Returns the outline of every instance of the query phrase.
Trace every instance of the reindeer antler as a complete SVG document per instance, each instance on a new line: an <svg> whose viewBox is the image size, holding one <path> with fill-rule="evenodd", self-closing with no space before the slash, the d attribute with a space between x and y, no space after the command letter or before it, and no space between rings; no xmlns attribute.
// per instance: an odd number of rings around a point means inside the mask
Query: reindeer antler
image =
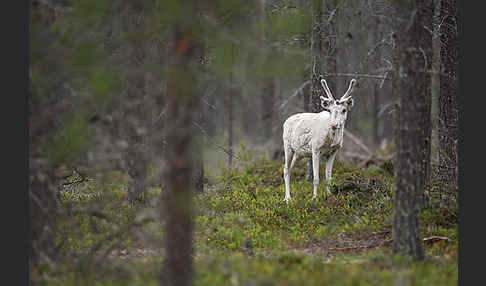
<svg viewBox="0 0 486 286"><path fill-rule="evenodd" d="M335 99L332 94L329 88L325 79L320 76L320 82L326 93L329 99L334 100L335 100Z"/></svg>
<svg viewBox="0 0 486 286"><path fill-rule="evenodd" d="M355 79L351 79L348 89L344 95L343 95L339 101L342 102L350 98L351 97L350 95L352 92L354 88L354 86L356 82L356 80Z"/></svg>

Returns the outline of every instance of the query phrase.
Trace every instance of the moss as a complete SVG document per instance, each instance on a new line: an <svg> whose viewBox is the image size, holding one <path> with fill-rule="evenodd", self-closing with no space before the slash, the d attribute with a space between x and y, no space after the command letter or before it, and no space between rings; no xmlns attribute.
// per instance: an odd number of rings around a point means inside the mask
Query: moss
<svg viewBox="0 0 486 286"><path fill-rule="evenodd" d="M391 239L392 198L393 176L381 168L362 168L339 161L335 161L333 195L326 197L323 193L325 182L321 183L318 198L312 201L312 184L303 178L306 166L304 162L298 163L293 171L303 177L294 176L291 185L292 201L287 204L283 200L282 162L248 156L248 160L235 169L223 171L211 189L194 197L195 213L194 245L195 249L195 285L228 285L232 284L253 285L388 285L405 281L419 285L457 285L457 251L458 247L457 222L446 207L430 206L423 211L423 235L440 235L449 237L451 241L425 243L426 259L421 262L414 262L405 257L393 255L388 245L344 251L330 250L356 246L365 246ZM79 214L63 222L58 235L69 239L64 248L66 254L89 248L112 233L110 224L115 224L121 227L132 223L147 206L132 206L120 203L126 182L104 185L104 193L97 205L113 219L110 223L98 218L90 218L84 214ZM162 267L163 256L159 255L142 260L138 258L124 260L122 269L108 264L102 267L105 274L101 278L98 274L102 269L89 269L68 259L63 273L49 273L58 277L59 285L95 284L100 285L158 285L159 274ZM163 237L163 226L158 222L152 222L141 229L155 238ZM158 200L163 189L152 188L143 196L148 202ZM123 239L121 247L125 248L140 243L135 236L128 234ZM70 202L84 208L94 201L94 196L84 201ZM121 275L125 268L130 269L131 276ZM92 191L96 191L99 187L90 182ZM114 241L108 241L105 246L113 245Z"/></svg>

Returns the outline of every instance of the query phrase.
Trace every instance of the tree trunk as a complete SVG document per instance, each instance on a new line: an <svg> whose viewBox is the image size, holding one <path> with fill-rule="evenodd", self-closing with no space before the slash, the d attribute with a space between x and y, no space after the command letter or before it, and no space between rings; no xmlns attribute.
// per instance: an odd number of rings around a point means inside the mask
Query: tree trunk
<svg viewBox="0 0 486 286"><path fill-rule="evenodd" d="M147 106L144 102L142 92L137 88L128 88L128 95L122 98L119 106L122 117L118 128L120 133L120 137L128 144L121 152L125 170L128 175L128 179L127 198L131 203L135 203L137 196L143 193L145 189L147 180L147 168L148 160L147 155L148 149L146 145L146 131L148 128L148 123L150 119L146 116L149 112L146 110Z"/></svg>
<svg viewBox="0 0 486 286"><path fill-rule="evenodd" d="M166 166L164 170L163 179L166 184L166 188L163 192L161 214L165 221L165 249L164 266L161 279L162 285L192 285L193 265L192 259L193 251L192 243L193 227L193 208L192 204L194 163L194 158L197 153L193 139L194 133L192 126L198 110L199 101L197 97L198 83L199 85L197 74L191 61L194 55L200 47L194 34L197 16L194 2L185 1L180 3L175 15L169 41L171 45L169 49L170 58L168 76L168 96L167 100L168 110L166 133L167 144L166 157Z"/></svg>
<svg viewBox="0 0 486 286"><path fill-rule="evenodd" d="M274 107L275 103L274 92L274 80L272 76L267 76L266 74L262 74L260 85L261 89L261 96L260 100L261 106L261 115L260 119L261 129L260 136L262 136L263 142L266 142L272 138L272 125L274 118ZM258 0L258 11L257 20L260 24L259 37L259 43L264 54L264 56L272 52L267 51L265 45L265 0Z"/></svg>
<svg viewBox="0 0 486 286"><path fill-rule="evenodd" d="M418 90L423 101L423 105L420 114L417 118L421 127L422 133L420 137L421 141L420 145L422 150L421 153L421 180L420 185L423 189L420 200L421 207L425 204L429 196L430 182L431 139L432 129L431 113L432 103L432 78L431 74L433 66L433 59L434 57L432 35L429 31L433 29L433 21L435 6L434 0L419 0L417 9L419 9L419 24L423 33L417 35L417 47L420 47L418 53L415 53L415 57L421 57L421 61L418 61L417 69L422 69L423 86ZM423 27L425 26L430 30L428 31Z"/></svg>
<svg viewBox="0 0 486 286"><path fill-rule="evenodd" d="M129 202L133 204L136 203L137 197L142 194L145 190L146 186L147 166L147 161L143 159L144 155L148 150L142 150L138 143L133 143L135 144L128 143L128 147L123 153L124 159L126 166L126 170L128 174L127 198Z"/></svg>
<svg viewBox="0 0 486 286"><path fill-rule="evenodd" d="M322 55L322 34L323 4L321 0L312 2L311 11L312 18L310 51L311 59L311 81L309 97L309 112L320 112L320 87L319 76L323 74L321 69L323 53ZM313 181L312 163L312 159L308 157L307 162L306 180Z"/></svg>
<svg viewBox="0 0 486 286"><path fill-rule="evenodd" d="M231 52L231 57L232 61L231 65L231 69L229 77L229 86L228 90L226 94L225 102L227 113L226 128L228 136L227 146L228 150L228 168L232 169L233 161L233 142L234 136L233 132L234 120L233 99L236 95L237 91L234 85L234 74L233 74L235 58L234 51L234 44L232 44L230 54Z"/></svg>
<svg viewBox="0 0 486 286"><path fill-rule="evenodd" d="M309 88L307 84L307 87L303 89L301 93L302 97L302 107L304 111L305 112L309 112L310 86ZM307 15L307 11L309 11L309 2L308 2L304 0L299 0L298 2L297 0L298 9L300 9L306 12L305 14ZM308 40L310 40L305 32L300 35L301 39L301 48L303 49L307 49L308 47ZM304 71L301 75L302 79L302 83L308 80L308 73L305 69ZM313 25L313 23L311 23L310 29L312 29Z"/></svg>
<svg viewBox="0 0 486 286"><path fill-rule="evenodd" d="M261 101L262 105L262 116L261 120L263 125L262 127L263 134L262 134L264 142L269 141L272 137L272 124L274 120L274 107L275 101L274 94L275 96L274 78L268 77L263 79L263 84Z"/></svg>
<svg viewBox="0 0 486 286"><path fill-rule="evenodd" d="M431 79L432 81L431 85L432 93L431 119L432 121L432 129L431 146L439 146L438 132L439 126L439 105L440 83L440 73L439 75L440 67L440 36L434 34L433 43L433 62L432 67L433 71ZM440 13L440 4L441 0L434 0L435 6L434 17L433 19L434 31L438 31L441 24ZM438 151L431 154L431 162L436 162L438 166L439 158L439 153Z"/></svg>
<svg viewBox="0 0 486 286"><path fill-rule="evenodd" d="M50 100L44 103L35 99L35 90L30 82L28 97L29 112L28 116L29 120L29 140L28 151L29 161L28 165L29 171L29 187L28 191L29 209L29 232L30 238L29 247L29 266L35 266L39 263L47 259L54 260L57 256L55 228L59 214L61 209L56 200L56 195L58 191L54 185L55 179L52 168L49 163L44 147L48 144L49 139L55 136L56 128L54 124L57 113L56 106L48 103L47 102L59 102L59 100ZM48 27L53 23L55 16L53 12L45 10L36 3L32 2L30 11L32 19L30 23L40 24L41 26ZM49 96L56 96L52 94Z"/></svg>
<svg viewBox="0 0 486 286"><path fill-rule="evenodd" d="M320 77L324 71L322 69L324 56L323 43L323 16L323 1L314 1L312 8L312 25L313 23L311 34L311 76L310 99L310 112L319 112L323 109L320 105L320 101L319 97L321 94L321 90ZM330 85L333 83L328 81Z"/></svg>
<svg viewBox="0 0 486 286"><path fill-rule="evenodd" d="M30 263L34 265L41 261L50 260L54 260L58 253L55 245L56 237L55 233L58 213L59 209L56 200L56 189L54 185L54 177L50 168L47 164L45 160L38 157L34 160L31 156L29 166L30 181L29 184L29 195L30 231Z"/></svg>
<svg viewBox="0 0 486 286"><path fill-rule="evenodd" d="M235 92L233 87L230 87L229 90L226 95L226 105L227 113L226 128L228 136L227 140L228 156L227 161L228 159L228 168L232 169L233 151L233 97ZM230 86L232 83L230 79L230 81Z"/></svg>
<svg viewBox="0 0 486 286"><path fill-rule="evenodd" d="M311 50L311 76L310 99L309 101L310 105L309 111L316 113L323 110L320 104L320 95L326 96L323 92L320 82L320 76L326 74L336 74L337 69L336 50L335 32L335 26L332 20L328 23L329 15L335 6L326 0L313 1L312 12ZM335 93L336 82L337 76L326 76L326 80L332 93ZM309 182L313 180L312 163L312 159L309 157L306 174L306 178Z"/></svg>
<svg viewBox="0 0 486 286"><path fill-rule="evenodd" d="M443 191L448 191L457 192L458 188L458 165L457 156L458 134L458 116L457 93L458 75L457 77L458 54L459 39L458 38L458 21L456 0L441 0L441 19L443 19L440 32L441 46L440 53L441 63L440 84L439 109L439 176L443 184Z"/></svg>
<svg viewBox="0 0 486 286"><path fill-rule="evenodd" d="M377 83L373 84L373 111L372 115L373 125L373 142L376 150L378 148L380 142L379 129L379 125L380 123L378 113L379 113L380 95L379 85L380 84Z"/></svg>
<svg viewBox="0 0 486 286"><path fill-rule="evenodd" d="M207 135L211 137L216 135L216 133L217 127L215 117L216 112L214 109L215 104L216 106L216 102L215 95L212 94L208 96L208 106L205 108L206 112L206 116L205 120L206 124L205 123L207 134Z"/></svg>
<svg viewBox="0 0 486 286"><path fill-rule="evenodd" d="M373 142L376 149L379 145L380 141L379 127L380 127L379 115L380 97L381 90L380 87L380 82L377 79L372 86L373 92L373 110L372 114L373 130ZM370 40L371 46L376 45L378 41L380 41L382 37L380 19L377 17L372 23L373 27L371 27L370 32ZM372 69L377 70L379 67L380 62L382 53L381 52L381 47L377 45L374 59L372 62Z"/></svg>
<svg viewBox="0 0 486 286"><path fill-rule="evenodd" d="M337 75L337 67L338 63L337 56L337 48L338 44L336 39L338 35L336 20L338 11L333 11L337 8L333 1L327 0L323 0L323 17L322 21L323 25L322 36L322 47L321 47L323 55L322 60L322 70L325 74L329 74L326 78L329 88L334 95L337 91L338 86L337 83L338 76ZM322 87L321 92L322 94Z"/></svg>
<svg viewBox="0 0 486 286"><path fill-rule="evenodd" d="M397 142L397 161L395 171L394 217L393 230L393 242L392 249L394 253L399 253L411 256L415 259L419 260L424 258L424 252L421 240L420 229L420 207L428 180L428 167L430 160L430 70L432 62L432 35L424 27L432 28L432 20L434 4L432 0L417 0L409 4L397 4L397 9L401 18L406 19L407 23L397 23L396 29L398 40L397 50L398 54L397 58L400 71L395 71L396 87L400 92L398 111Z"/></svg>

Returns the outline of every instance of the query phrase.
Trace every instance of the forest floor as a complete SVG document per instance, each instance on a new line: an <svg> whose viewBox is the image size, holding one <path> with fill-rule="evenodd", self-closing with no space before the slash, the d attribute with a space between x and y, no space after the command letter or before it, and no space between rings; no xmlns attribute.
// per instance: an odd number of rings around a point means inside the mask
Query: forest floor
<svg viewBox="0 0 486 286"><path fill-rule="evenodd" d="M240 154L241 163L233 170L223 169L220 175L209 178L204 192L194 197L194 285L458 285L458 211L453 197L432 193L429 202L422 210L421 227L425 256L423 261L412 261L407 257L391 253L392 231L393 166L389 161L379 166L360 167L336 160L333 172L333 190L330 196L324 195L325 180L321 180L320 191L317 199L312 200L312 183L305 179L305 161L298 162L291 173L291 189L292 201L284 203L283 167L281 162L247 154ZM114 178L111 182L96 183L87 181L62 191L62 201L72 213L59 221L58 243L61 253L58 260L31 269L32 285L159 285L164 254L162 240L164 229L158 218L161 188L150 188L135 205L128 204L123 198L126 188L124 180ZM319 174L324 174L324 163Z"/></svg>

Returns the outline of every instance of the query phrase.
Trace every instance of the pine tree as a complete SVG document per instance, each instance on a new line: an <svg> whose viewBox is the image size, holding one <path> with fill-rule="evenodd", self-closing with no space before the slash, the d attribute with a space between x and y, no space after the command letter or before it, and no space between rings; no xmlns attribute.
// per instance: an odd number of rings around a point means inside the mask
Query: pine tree
<svg viewBox="0 0 486 286"><path fill-rule="evenodd" d="M441 41L440 54L441 69L440 76L439 113L439 172L439 176L443 184L444 191L458 192L458 155L457 151L458 141L458 115L459 111L457 99L458 85L457 66L458 68L458 49L459 43L458 32L459 26L456 0L441 0L441 6L440 17L443 21L440 27L440 43Z"/></svg>
<svg viewBox="0 0 486 286"><path fill-rule="evenodd" d="M417 0L410 3L397 4L397 11L402 19L406 19L405 23L397 22L396 31L397 47L396 64L398 68L395 72L395 90L399 91L398 117L396 129L397 142L397 159L395 171L395 189L393 205L394 211L393 234L393 242L392 249L394 253L400 253L411 256L415 259L424 259L424 254L420 231L420 213L421 205L426 188L429 174L427 169L430 161L430 123L431 82L430 73L432 61L432 34L426 29L432 27L432 20L434 4L432 0Z"/></svg>

